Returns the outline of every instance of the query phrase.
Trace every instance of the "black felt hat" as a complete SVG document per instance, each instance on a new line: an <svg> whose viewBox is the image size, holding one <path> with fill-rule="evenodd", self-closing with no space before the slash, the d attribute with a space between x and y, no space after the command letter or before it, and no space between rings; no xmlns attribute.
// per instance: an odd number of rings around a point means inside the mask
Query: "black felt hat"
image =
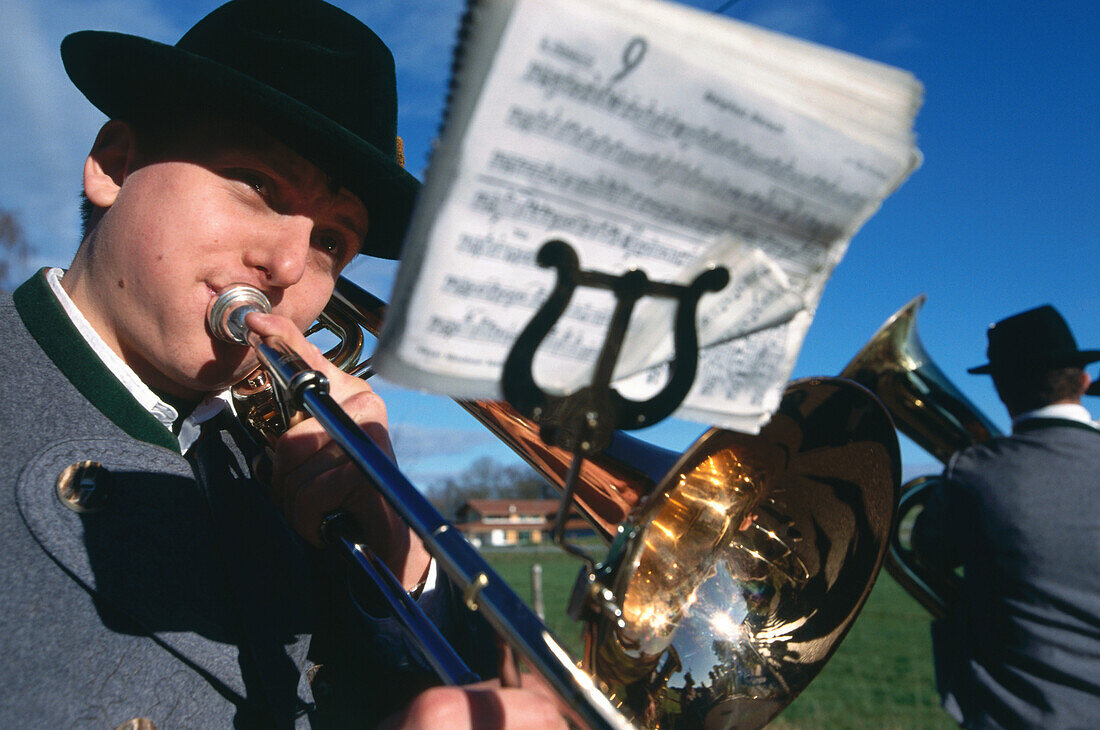
<svg viewBox="0 0 1100 730"><path fill-rule="evenodd" d="M989 342L987 352L989 363L968 369L968 373L981 374L996 372L1006 373L1065 367L1080 367L1100 359L1100 350L1079 350L1075 339L1067 324L1060 314L1049 304L1020 313L991 325L987 332Z"/></svg>
<svg viewBox="0 0 1100 730"><path fill-rule="evenodd" d="M393 56L383 42L360 20L320 0L233 0L204 17L173 46L119 33L92 31L75 32L62 41L61 52L67 73L84 95L109 117L133 120L154 110L197 109L226 115L255 124L307 159L359 197L369 212L369 230L361 252L396 259L420 183L403 169L396 132L396 88Z"/></svg>

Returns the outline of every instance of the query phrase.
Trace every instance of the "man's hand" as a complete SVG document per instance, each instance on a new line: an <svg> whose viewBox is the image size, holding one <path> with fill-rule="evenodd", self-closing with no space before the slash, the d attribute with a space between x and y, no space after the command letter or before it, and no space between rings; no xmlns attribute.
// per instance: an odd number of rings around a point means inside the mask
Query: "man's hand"
<svg viewBox="0 0 1100 730"><path fill-rule="evenodd" d="M315 419L308 418L291 427L275 444L273 461L272 498L282 510L292 528L310 543L318 547L323 544L320 531L323 518L335 512L343 512L352 518L361 542L367 545L384 561L408 589L423 581L430 558L419 540ZM390 458L394 458L388 432L386 410L382 400L365 381L342 372L328 361L315 346L308 342L291 321L281 316L252 313L247 318L248 327L263 337L278 336L314 369L322 373L329 381L331 396L344 410Z"/></svg>
<svg viewBox="0 0 1100 730"><path fill-rule="evenodd" d="M421 692L406 709L389 717L379 725L379 730L519 730L527 728L534 730L565 730L569 727L557 709L554 701L542 692L530 689L499 688L493 681L460 687L437 687Z"/></svg>

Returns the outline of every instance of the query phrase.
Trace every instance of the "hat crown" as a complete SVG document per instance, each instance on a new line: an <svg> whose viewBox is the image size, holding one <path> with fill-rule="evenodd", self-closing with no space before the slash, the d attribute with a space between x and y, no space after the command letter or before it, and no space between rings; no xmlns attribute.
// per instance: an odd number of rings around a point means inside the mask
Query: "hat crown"
<svg viewBox="0 0 1100 730"><path fill-rule="evenodd" d="M263 83L316 110L391 156L396 154L396 85L392 53L372 30L342 10L319 0L234 0L210 12L178 41L176 48L213 60Z"/></svg>
<svg viewBox="0 0 1100 730"><path fill-rule="evenodd" d="M1077 343L1064 318L1049 304L1017 314L991 325L988 331L988 355L991 367L998 370L1023 369L1034 367L1056 366L1061 359L1078 352Z"/></svg>

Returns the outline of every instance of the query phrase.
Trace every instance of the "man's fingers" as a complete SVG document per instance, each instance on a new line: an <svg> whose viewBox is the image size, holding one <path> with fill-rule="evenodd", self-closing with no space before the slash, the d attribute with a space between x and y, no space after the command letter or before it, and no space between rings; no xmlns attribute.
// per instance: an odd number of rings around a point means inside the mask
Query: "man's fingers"
<svg viewBox="0 0 1100 730"><path fill-rule="evenodd" d="M414 560L408 557L411 541L408 528L388 506L351 459L314 418L307 418L290 427L274 445L271 497L282 510L292 528L312 544L321 545L320 527L325 516L337 511L346 513L354 520L357 530L380 556L389 560L404 582L419 580L428 557L416 541ZM330 395L347 416L361 427L367 435L390 459L394 458L388 431L385 403L366 382L341 371L329 362L315 346L309 343L290 320L282 316L250 313L246 321L252 331L264 338L276 338L300 356L310 368L318 371L328 379Z"/></svg>
<svg viewBox="0 0 1100 730"><path fill-rule="evenodd" d="M457 687L436 687L423 692L402 712L385 720L379 727L388 730L402 730L447 728L451 730L475 730L491 728L495 730L519 730L525 728L540 730L564 729L568 726L550 699L523 689L488 689Z"/></svg>
<svg viewBox="0 0 1100 730"><path fill-rule="evenodd" d="M293 322L285 317L275 314L268 314L253 312L246 316L246 323L252 331L264 338L275 337L280 339L306 362L309 367L320 372L328 378L331 384L343 378L349 377L324 357L319 348L308 341L303 333L299 331ZM340 398L337 394L333 393L334 398Z"/></svg>
<svg viewBox="0 0 1100 730"><path fill-rule="evenodd" d="M279 439L275 446L276 465L276 479L291 474L313 459L318 451L332 442L331 437L316 419L306 419L296 424ZM337 405L364 430L369 438L392 460L393 452L387 429L387 417L385 405L381 398L368 387L348 397ZM339 447L333 446L340 453L344 453Z"/></svg>
<svg viewBox="0 0 1100 730"><path fill-rule="evenodd" d="M310 419L297 425L281 437L275 446L275 480L281 482L289 480L295 483L302 483L308 475L316 475L335 467L348 458L342 448L332 440L320 425L314 420Z"/></svg>
<svg viewBox="0 0 1100 730"><path fill-rule="evenodd" d="M316 479L289 490L286 497L289 503L286 512L292 528L315 546L322 546L321 526L326 517L338 511L353 515L361 515L376 505L364 504L370 500L363 490L355 488L354 480L348 478L347 471L356 469L355 465L345 464L322 474L323 479Z"/></svg>
<svg viewBox="0 0 1100 730"><path fill-rule="evenodd" d="M289 345L314 368L323 365L317 358L324 359L316 347L308 343L304 335L290 319L277 314L267 314L259 312L252 312L247 315L245 321L249 329L262 337L279 337Z"/></svg>
<svg viewBox="0 0 1100 730"><path fill-rule="evenodd" d="M299 492L306 486L327 472L332 472L338 468L350 464L350 459L340 446L333 441L329 441L319 449L312 453L308 459L289 472L283 472L278 479L282 486L281 505L285 514L292 514Z"/></svg>

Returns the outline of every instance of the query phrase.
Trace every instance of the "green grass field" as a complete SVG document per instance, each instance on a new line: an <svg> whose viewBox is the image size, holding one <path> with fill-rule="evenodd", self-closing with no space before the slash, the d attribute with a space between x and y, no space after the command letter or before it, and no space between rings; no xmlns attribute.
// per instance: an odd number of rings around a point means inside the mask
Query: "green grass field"
<svg viewBox="0 0 1100 730"><path fill-rule="evenodd" d="M882 730L950 730L957 727L939 707L933 681L928 615L883 571L856 622L826 667L802 694L768 727L777 729L836 730L851 728ZM568 619L564 610L580 564L555 548L485 550L485 556L522 598L531 599L530 565L535 562L542 564L544 599L548 626L579 655L580 640L579 627Z"/></svg>

